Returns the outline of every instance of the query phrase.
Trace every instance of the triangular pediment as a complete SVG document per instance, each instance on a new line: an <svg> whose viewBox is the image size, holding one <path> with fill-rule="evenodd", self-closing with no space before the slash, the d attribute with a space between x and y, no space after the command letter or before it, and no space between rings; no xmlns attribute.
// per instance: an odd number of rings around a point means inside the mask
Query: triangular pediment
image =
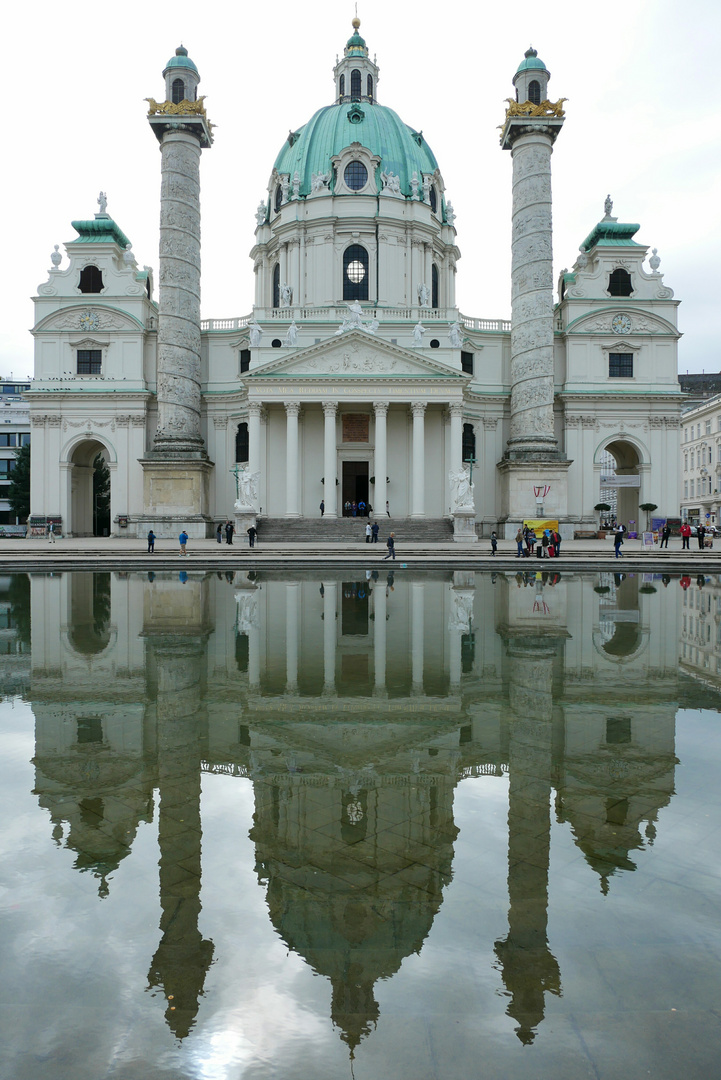
<svg viewBox="0 0 721 1080"><path fill-rule="evenodd" d="M428 349L407 349L393 344L373 335L360 331L350 331L339 337L334 337L307 348L294 350L251 371L248 376L250 381L279 377L286 379L299 378L326 378L384 379L393 378L436 379L443 378L463 382L469 378L460 371L443 362L427 356Z"/></svg>
<svg viewBox="0 0 721 1080"><path fill-rule="evenodd" d="M143 329L142 325L134 316L111 307L96 305L91 302L84 305L77 304L54 312L39 321L34 328L34 332L62 331L99 332L118 330L126 331Z"/></svg>

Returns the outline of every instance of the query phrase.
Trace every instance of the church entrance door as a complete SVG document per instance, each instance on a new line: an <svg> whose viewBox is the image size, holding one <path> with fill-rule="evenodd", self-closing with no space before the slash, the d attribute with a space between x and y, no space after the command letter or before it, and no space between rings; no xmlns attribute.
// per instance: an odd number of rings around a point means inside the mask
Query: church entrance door
<svg viewBox="0 0 721 1080"><path fill-rule="evenodd" d="M368 504L369 486L369 461L343 461L342 490L343 512L346 517L349 513L345 508L347 503L355 502L357 504L361 502Z"/></svg>

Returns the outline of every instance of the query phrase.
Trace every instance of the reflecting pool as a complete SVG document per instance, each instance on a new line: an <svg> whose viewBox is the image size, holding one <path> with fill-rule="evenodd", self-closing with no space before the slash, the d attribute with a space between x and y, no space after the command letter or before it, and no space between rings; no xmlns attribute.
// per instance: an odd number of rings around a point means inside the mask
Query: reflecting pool
<svg viewBox="0 0 721 1080"><path fill-rule="evenodd" d="M4 1080L336 1080L468 1080L472 1078L707 1078L718 1074L721 1045L721 806L719 722L721 703L721 585L718 579L544 572L411 574L385 570L341 574L152 573L42 574L0 578L0 754L2 970L0 982L0 1074Z"/></svg>

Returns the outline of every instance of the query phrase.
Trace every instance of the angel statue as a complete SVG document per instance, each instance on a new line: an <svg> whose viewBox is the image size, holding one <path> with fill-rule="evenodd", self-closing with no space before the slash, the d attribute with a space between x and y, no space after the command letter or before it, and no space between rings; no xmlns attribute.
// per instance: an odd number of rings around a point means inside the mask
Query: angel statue
<svg viewBox="0 0 721 1080"><path fill-rule="evenodd" d="M238 472L236 476L238 489L238 495L236 506L244 507L255 508L258 496L258 483L260 474L258 472L252 473L246 469Z"/></svg>
<svg viewBox="0 0 721 1080"><path fill-rule="evenodd" d="M107 196L104 191L100 191L98 198L96 200L99 206L99 215L106 215L107 203Z"/></svg>
<svg viewBox="0 0 721 1080"><path fill-rule="evenodd" d="M470 479L470 472L468 466L463 465L457 470L450 470L449 475L451 490L451 512L462 511L475 511L474 496L474 486Z"/></svg>

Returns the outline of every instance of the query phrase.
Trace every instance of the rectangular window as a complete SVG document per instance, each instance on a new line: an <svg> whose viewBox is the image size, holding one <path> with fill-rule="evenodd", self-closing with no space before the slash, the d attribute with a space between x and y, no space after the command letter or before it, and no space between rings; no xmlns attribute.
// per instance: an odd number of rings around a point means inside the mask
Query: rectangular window
<svg viewBox="0 0 721 1080"><path fill-rule="evenodd" d="M474 372L474 357L473 353L465 351L461 351L461 359L462 371L472 375Z"/></svg>
<svg viewBox="0 0 721 1080"><path fill-rule="evenodd" d="M15 447L17 444L17 434L13 432L0 432L0 447Z"/></svg>
<svg viewBox="0 0 721 1080"><path fill-rule="evenodd" d="M695 465L695 453L696 452L692 451L690 457L690 466L692 470L694 469Z"/></svg>
<svg viewBox="0 0 721 1080"><path fill-rule="evenodd" d="M79 350L77 352L77 374L82 375L93 375L101 373L102 350Z"/></svg>
<svg viewBox="0 0 721 1080"><path fill-rule="evenodd" d="M705 431L706 435L710 435L711 433L711 421L710 419L705 422Z"/></svg>
<svg viewBox="0 0 721 1080"><path fill-rule="evenodd" d="M688 471L688 455L686 452L684 455L684 471Z"/></svg>
<svg viewBox="0 0 721 1080"><path fill-rule="evenodd" d="M14 459L0 459L0 475L7 476L10 472L14 471L16 463Z"/></svg>
<svg viewBox="0 0 721 1080"><path fill-rule="evenodd" d="M240 352L240 370L241 374L247 372L249 369L251 356L250 349L242 349Z"/></svg>
<svg viewBox="0 0 721 1080"><path fill-rule="evenodd" d="M22 433L20 437L20 445L23 446L30 445L31 437L30 433Z"/></svg>
<svg viewBox="0 0 721 1080"><path fill-rule="evenodd" d="M688 494L688 480L684 481L684 499L686 499L689 497Z"/></svg>
<svg viewBox="0 0 721 1080"><path fill-rule="evenodd" d="M633 353L609 353L609 377L633 378Z"/></svg>
<svg viewBox="0 0 721 1080"><path fill-rule="evenodd" d="M695 483L693 479L690 482L690 497L693 498L695 497Z"/></svg>

